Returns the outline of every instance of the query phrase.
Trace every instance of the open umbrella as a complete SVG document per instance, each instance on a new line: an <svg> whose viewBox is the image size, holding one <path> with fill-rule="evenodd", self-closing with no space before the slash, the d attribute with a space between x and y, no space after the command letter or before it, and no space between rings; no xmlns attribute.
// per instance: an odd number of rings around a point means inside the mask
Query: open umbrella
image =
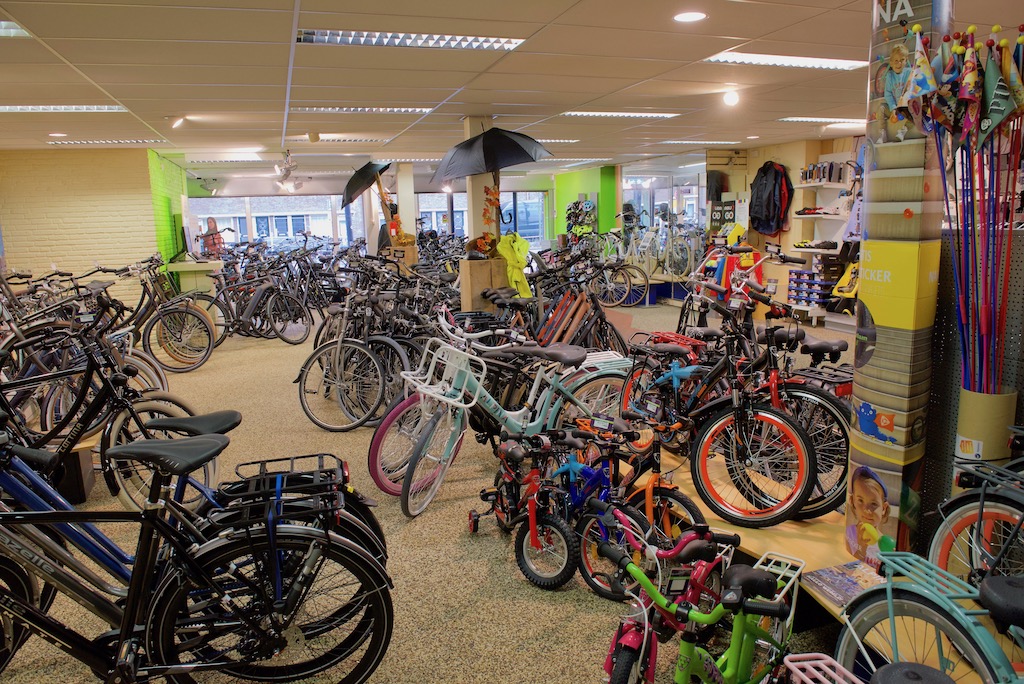
<svg viewBox="0 0 1024 684"><path fill-rule="evenodd" d="M553 156L543 145L529 136L500 128L492 128L478 135L468 139L450 149L439 164L431 182L435 183L490 172L496 172L504 168Z"/></svg>
<svg viewBox="0 0 1024 684"><path fill-rule="evenodd" d="M358 169L349 180L344 190L342 207L346 206L350 204L372 186L379 181L380 174L388 170L390 164L369 162Z"/></svg>

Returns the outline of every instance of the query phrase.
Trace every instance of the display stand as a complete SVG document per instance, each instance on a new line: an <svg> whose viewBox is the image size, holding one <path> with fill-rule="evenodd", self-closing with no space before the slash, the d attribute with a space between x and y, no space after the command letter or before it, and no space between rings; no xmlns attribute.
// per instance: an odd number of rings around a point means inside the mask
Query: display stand
<svg viewBox="0 0 1024 684"><path fill-rule="evenodd" d="M178 274L181 292L199 291L214 294L214 283L209 274L223 269L223 261L215 261L195 262L187 261L171 263L166 266L168 272Z"/></svg>
<svg viewBox="0 0 1024 684"><path fill-rule="evenodd" d="M460 280L461 310L465 312L470 311L496 311L495 305L480 294L485 289L494 289L508 286L507 263L502 257L482 260L473 260L463 259L460 263Z"/></svg>

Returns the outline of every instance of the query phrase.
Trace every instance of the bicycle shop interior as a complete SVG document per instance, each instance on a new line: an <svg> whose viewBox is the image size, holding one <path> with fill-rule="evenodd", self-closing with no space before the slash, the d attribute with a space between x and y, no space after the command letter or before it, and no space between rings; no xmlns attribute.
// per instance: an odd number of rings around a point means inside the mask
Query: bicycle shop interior
<svg viewBox="0 0 1024 684"><path fill-rule="evenodd" d="M1024 398L1024 10L1009 0L647 0L400 1L371 8L344 0L0 0L0 682L454 682L779 682L1016 681L1024 667Z"/></svg>

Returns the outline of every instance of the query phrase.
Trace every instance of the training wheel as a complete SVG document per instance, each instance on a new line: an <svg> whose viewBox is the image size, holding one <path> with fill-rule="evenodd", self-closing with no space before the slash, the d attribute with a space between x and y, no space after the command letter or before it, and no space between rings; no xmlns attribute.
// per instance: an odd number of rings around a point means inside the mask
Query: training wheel
<svg viewBox="0 0 1024 684"><path fill-rule="evenodd" d="M475 534L479 528L479 523L480 517L479 513L475 510L471 510L468 515L468 526L470 534Z"/></svg>

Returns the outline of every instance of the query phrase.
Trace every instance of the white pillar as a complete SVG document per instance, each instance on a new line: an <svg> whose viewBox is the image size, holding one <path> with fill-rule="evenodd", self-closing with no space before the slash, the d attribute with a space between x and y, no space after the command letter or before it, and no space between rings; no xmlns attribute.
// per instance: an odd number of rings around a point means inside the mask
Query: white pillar
<svg viewBox="0 0 1024 684"><path fill-rule="evenodd" d="M416 224L415 220L418 216L417 205L415 196L414 165L410 163L400 163L397 167L396 179L397 191L397 200L402 229L407 233L416 234Z"/></svg>
<svg viewBox="0 0 1024 684"><path fill-rule="evenodd" d="M485 205L484 187L489 185L494 181L491 173L466 177L467 201L466 235L470 239L481 237L485 231L485 227L483 223L483 213ZM493 126L491 117L472 116L464 118L464 131L466 139L479 135ZM489 232L496 232L493 226Z"/></svg>

